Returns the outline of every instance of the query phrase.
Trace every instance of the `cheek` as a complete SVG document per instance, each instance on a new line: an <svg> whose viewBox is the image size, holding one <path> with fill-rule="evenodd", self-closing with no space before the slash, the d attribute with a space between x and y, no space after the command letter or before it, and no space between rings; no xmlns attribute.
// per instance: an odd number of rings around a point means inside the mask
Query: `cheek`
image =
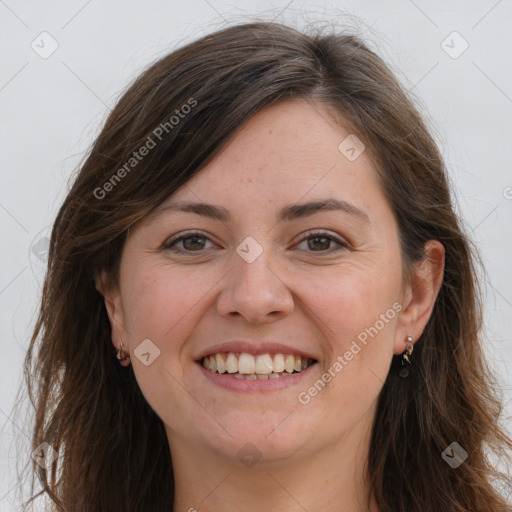
<svg viewBox="0 0 512 512"><path fill-rule="evenodd" d="M127 330L130 339L135 340L140 337L154 339L155 343L164 346L179 338L178 334L191 325L194 316L193 312L195 307L200 307L200 301L206 299L215 282L202 272L187 272L172 265L159 264L155 265L135 266L127 267L126 272L124 294L125 298L124 307Z"/></svg>
<svg viewBox="0 0 512 512"><path fill-rule="evenodd" d="M310 301L308 305L318 318L316 323L322 331L328 355L322 369L329 384L322 392L323 398L329 402L336 403L343 407L344 414L353 409L354 416L358 416L363 409L367 409L379 393L386 378L393 354L395 328L401 306L399 300L401 269L396 265L384 272L380 267L348 265L327 280L309 278L305 283L304 294Z"/></svg>
<svg viewBox="0 0 512 512"><path fill-rule="evenodd" d="M343 346L348 337L355 337L366 328L374 325L379 319L381 314L385 314L398 301L400 290L400 269L389 268L384 271L380 267L373 268L369 265L347 265L326 276L310 273L303 279L303 290L300 295L307 298L308 305L320 318L327 332L331 332L330 338L338 341L334 344Z"/></svg>
<svg viewBox="0 0 512 512"><path fill-rule="evenodd" d="M131 264L127 261L122 277L123 289L123 307L127 329L127 338L132 354L132 366L140 389L153 410L169 424L173 423L171 411L177 408L188 418L197 413L197 403L190 398L183 385L184 369L181 356L184 345L198 322L201 308L201 300L207 300L209 291L213 288L216 280L198 272L188 272L166 264ZM149 349L151 361L147 366L137 355L137 348L147 338L157 347L156 356L153 360L153 348Z"/></svg>

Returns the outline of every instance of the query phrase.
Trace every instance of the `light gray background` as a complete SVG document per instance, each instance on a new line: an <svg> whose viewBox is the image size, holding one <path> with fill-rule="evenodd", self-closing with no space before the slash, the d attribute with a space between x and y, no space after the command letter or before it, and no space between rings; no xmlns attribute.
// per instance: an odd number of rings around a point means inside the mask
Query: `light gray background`
<svg viewBox="0 0 512 512"><path fill-rule="evenodd" d="M301 26L311 20L330 21L359 33L380 53L419 102L433 128L452 178L459 210L473 239L478 243L488 274L486 280L487 355L500 376L503 392L510 414L512 351L512 229L512 1L473 1L379 0L331 2L189 0L185 2L143 1L71 1L55 2L0 0L2 72L0 80L1 142L0 236L2 241L0 276L0 512L16 510L16 462L26 456L29 431L29 420L13 416L17 390L21 381L23 359L33 325L43 276L44 238L66 193L71 176L123 88L151 62L184 43L229 24L251 20L253 15ZM40 33L46 30L60 46L45 60L31 48L31 43L42 45ZM458 32L469 45L465 52L453 59L466 43L453 32Z"/></svg>

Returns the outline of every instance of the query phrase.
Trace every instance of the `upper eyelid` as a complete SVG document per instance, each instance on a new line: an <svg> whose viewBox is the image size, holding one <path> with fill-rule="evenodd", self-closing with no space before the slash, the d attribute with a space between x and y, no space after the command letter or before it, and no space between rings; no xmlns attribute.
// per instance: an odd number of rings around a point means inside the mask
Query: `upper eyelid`
<svg viewBox="0 0 512 512"><path fill-rule="evenodd" d="M194 237L194 236L206 238L211 240L211 235L201 231L197 230L187 231L178 233L166 239L163 245L166 246L177 241L190 237Z"/></svg>
<svg viewBox="0 0 512 512"><path fill-rule="evenodd" d="M310 238L319 237L325 236L332 239L334 241L339 244L339 246L344 248L351 249L352 245L346 238L340 235L333 233L328 230L316 229L312 229L301 235L300 234L301 238L295 244L301 243L306 240Z"/></svg>

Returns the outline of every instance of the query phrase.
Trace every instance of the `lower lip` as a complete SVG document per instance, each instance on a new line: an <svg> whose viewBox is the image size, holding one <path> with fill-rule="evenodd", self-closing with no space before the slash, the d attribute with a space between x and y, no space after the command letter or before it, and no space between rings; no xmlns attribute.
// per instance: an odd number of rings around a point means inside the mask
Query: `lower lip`
<svg viewBox="0 0 512 512"><path fill-rule="evenodd" d="M234 391L243 392L260 392L280 390L291 387L300 383L304 378L308 376L311 370L318 364L315 362L299 373L283 377L264 380L262 379L244 380L233 377L226 373L220 374L207 370L199 363L196 364L200 370L209 381L220 387Z"/></svg>

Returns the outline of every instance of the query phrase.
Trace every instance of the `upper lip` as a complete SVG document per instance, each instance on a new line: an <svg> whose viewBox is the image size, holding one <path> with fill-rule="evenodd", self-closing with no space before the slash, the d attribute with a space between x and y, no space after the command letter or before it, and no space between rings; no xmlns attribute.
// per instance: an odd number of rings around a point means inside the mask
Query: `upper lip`
<svg viewBox="0 0 512 512"><path fill-rule="evenodd" d="M204 357L219 353L227 352L242 353L247 353L255 355L266 354L273 354L277 353L297 355L305 358L316 359L314 356L307 352L296 347L272 341L255 341L234 340L232 341L228 341L213 345L205 349L197 356L196 360L201 361Z"/></svg>

